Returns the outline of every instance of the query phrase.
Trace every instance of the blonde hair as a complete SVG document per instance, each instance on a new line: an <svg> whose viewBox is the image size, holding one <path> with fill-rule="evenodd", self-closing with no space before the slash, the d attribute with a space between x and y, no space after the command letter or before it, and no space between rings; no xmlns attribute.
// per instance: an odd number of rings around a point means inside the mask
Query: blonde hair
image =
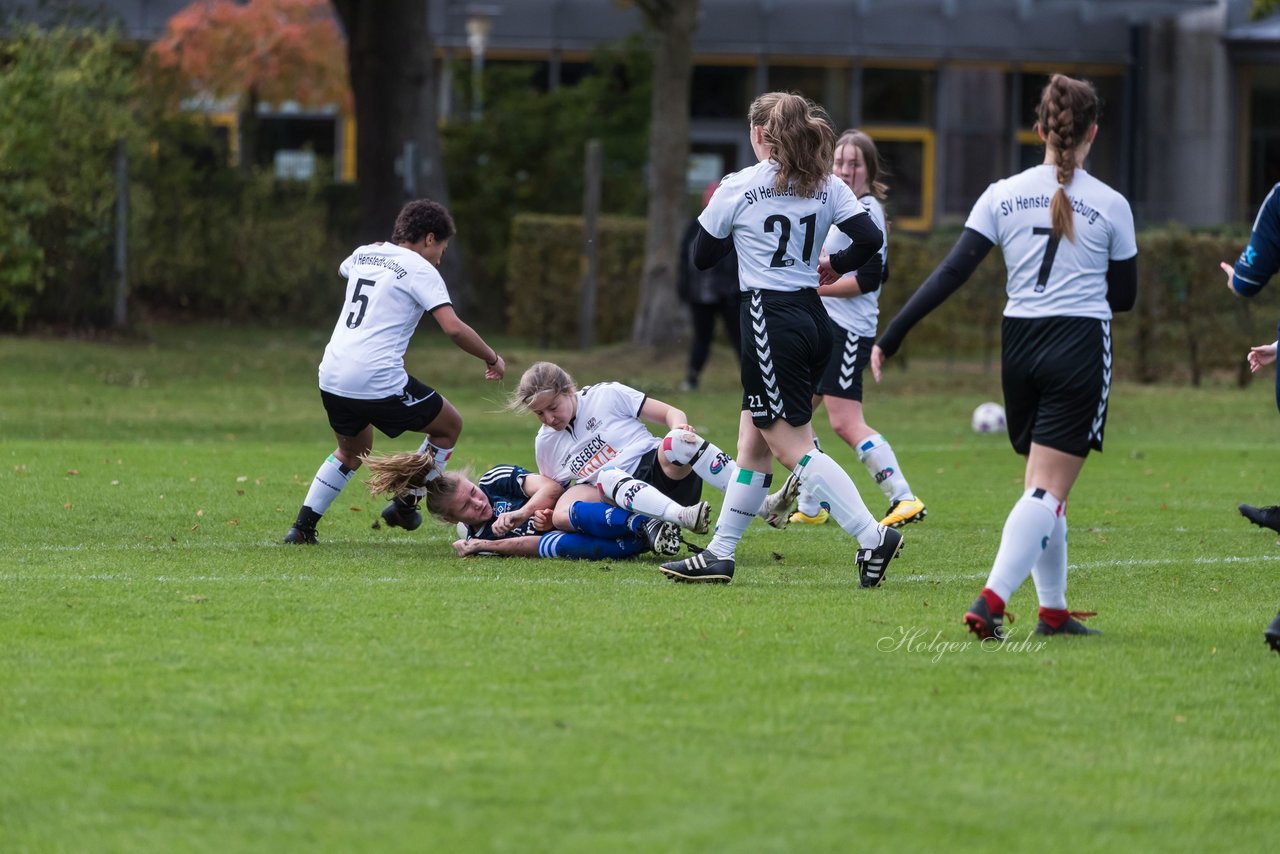
<svg viewBox="0 0 1280 854"><path fill-rule="evenodd" d="M1053 236L1074 240L1074 222L1070 202L1064 189L1071 183L1076 166L1075 150L1086 138L1090 127L1097 122L1100 104L1097 94L1091 83L1054 73L1044 89L1037 110L1038 125L1049 147L1054 151L1056 174L1059 187L1052 198L1050 210Z"/></svg>
<svg viewBox="0 0 1280 854"><path fill-rule="evenodd" d="M510 397L506 409L513 411L527 411L533 399L544 392L553 392L557 395L562 394L573 394L576 390L573 378L561 367L553 363L544 361L535 363L524 372Z"/></svg>
<svg viewBox="0 0 1280 854"><path fill-rule="evenodd" d="M888 174L881 164L874 141L864 132L853 128L842 133L833 147L833 160L835 152L848 145L852 145L860 150L867 173L868 187L871 195L882 202L887 198L888 186L880 179Z"/></svg>
<svg viewBox="0 0 1280 854"><path fill-rule="evenodd" d="M749 110L750 126L761 128L764 143L770 146L772 159L780 166L774 188L783 193L792 185L796 194L801 196L812 195L831 173L836 138L824 109L809 100L795 93L769 92L756 98Z"/></svg>
<svg viewBox="0 0 1280 854"><path fill-rule="evenodd" d="M365 485L373 495L389 495L401 498L407 497L416 490L423 490L421 502L432 516L443 522L450 521L444 516L445 508L457 493L463 481L470 478L465 468L461 473L444 472L429 481L426 477L435 468L433 451L427 451L422 453L412 452L389 455L372 456L368 455L361 458L370 473Z"/></svg>

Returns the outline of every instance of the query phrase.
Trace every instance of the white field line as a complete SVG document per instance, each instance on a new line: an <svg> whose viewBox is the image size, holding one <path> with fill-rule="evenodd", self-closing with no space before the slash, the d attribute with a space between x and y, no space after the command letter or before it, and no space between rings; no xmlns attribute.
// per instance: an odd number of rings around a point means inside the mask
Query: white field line
<svg viewBox="0 0 1280 854"><path fill-rule="evenodd" d="M212 574L190 575L133 575L122 573L32 573L0 572L0 583L33 582L95 582L177 584L207 583L236 585L301 584L325 586L352 585L384 585L445 586L466 583L542 586L564 586L594 583L601 576L596 563L580 562L581 573L554 578L532 577L516 574L476 575L443 574L425 571L418 576L362 576L338 575L322 577L304 574L265 574L234 576ZM1114 570L1133 567L1182 566L1207 566L1280 561L1280 555L1134 559L1069 564L1069 570L1092 569ZM752 577L749 566L741 566L742 579L752 585L798 587L830 587L832 581L795 577L760 580ZM895 575L891 573L885 583L931 583L945 581L986 579L987 574ZM610 579L610 583L629 585L650 583L659 577L655 574L638 577L627 574ZM643 572L645 564L628 565L619 561L625 567ZM566 571L575 571L574 562L563 561ZM481 564L467 562L478 569Z"/></svg>

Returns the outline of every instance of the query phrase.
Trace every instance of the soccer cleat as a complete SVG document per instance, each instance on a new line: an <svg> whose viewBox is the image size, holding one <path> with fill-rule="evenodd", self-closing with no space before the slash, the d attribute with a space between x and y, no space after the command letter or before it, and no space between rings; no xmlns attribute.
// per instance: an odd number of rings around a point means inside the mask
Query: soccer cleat
<svg viewBox="0 0 1280 854"><path fill-rule="evenodd" d="M798 510L792 513L789 518L789 522L793 524L820 525L825 524L830 517L829 510L820 507L816 515L810 516Z"/></svg>
<svg viewBox="0 0 1280 854"><path fill-rule="evenodd" d="M682 560L660 564L660 571L676 582L707 583L727 584L732 580L735 568L734 558L718 558L704 551Z"/></svg>
<svg viewBox="0 0 1280 854"><path fill-rule="evenodd" d="M1280 613L1276 618L1270 623L1264 633L1265 640L1272 650L1280 654Z"/></svg>
<svg viewBox="0 0 1280 854"><path fill-rule="evenodd" d="M885 517L879 521L881 525L894 528L899 528L907 524L924 519L928 515L925 505L917 498L912 497L895 501L891 505Z"/></svg>
<svg viewBox="0 0 1280 854"><path fill-rule="evenodd" d="M798 498L801 484L798 478L793 474L789 474L782 487L776 492L767 496L764 503L763 517L770 526L780 529L784 529L791 519L793 506Z"/></svg>
<svg viewBox="0 0 1280 854"><path fill-rule="evenodd" d="M412 502L397 495L384 509L381 513L382 520L390 527L397 527L409 531L415 530L422 524L422 516L416 504L416 498Z"/></svg>
<svg viewBox="0 0 1280 854"><path fill-rule="evenodd" d="M1271 506L1257 507L1246 504L1241 504L1237 506L1242 515L1256 525L1280 532L1280 506Z"/></svg>
<svg viewBox="0 0 1280 854"><path fill-rule="evenodd" d="M1100 630L1087 627L1080 620L1096 615L1096 612L1086 611L1066 611L1066 619L1056 628L1045 620L1043 614L1046 609L1041 608L1041 616L1034 631L1035 635L1056 635L1060 634L1075 635L1093 635L1102 634Z"/></svg>
<svg viewBox="0 0 1280 854"><path fill-rule="evenodd" d="M1005 617L1011 624L1015 621L1013 615L1008 613L992 614L987 601L981 594L974 602L964 616L963 621L971 632L978 636L982 640L993 638L1000 640L1005 640L1007 634L1004 624Z"/></svg>
<svg viewBox="0 0 1280 854"><path fill-rule="evenodd" d="M314 545L318 543L318 540L315 528L307 528L294 524L288 531L283 540L283 544L301 544Z"/></svg>
<svg viewBox="0 0 1280 854"><path fill-rule="evenodd" d="M901 551L903 536L893 528L879 527L880 544L874 548L857 550L855 561L859 568L861 588L874 588L882 583L889 564Z"/></svg>
<svg viewBox="0 0 1280 854"><path fill-rule="evenodd" d="M636 532L650 551L662 556L676 556L679 552L681 541L680 530L679 526L659 519L648 519Z"/></svg>
<svg viewBox="0 0 1280 854"><path fill-rule="evenodd" d="M703 501L680 509L677 523L680 527L688 529L695 533L704 534L708 532L710 524L710 506L708 502Z"/></svg>

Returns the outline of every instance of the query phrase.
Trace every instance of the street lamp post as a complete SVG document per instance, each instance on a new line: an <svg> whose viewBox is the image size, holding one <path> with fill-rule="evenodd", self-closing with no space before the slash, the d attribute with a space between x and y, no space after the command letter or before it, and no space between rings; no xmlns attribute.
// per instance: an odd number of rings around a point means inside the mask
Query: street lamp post
<svg viewBox="0 0 1280 854"><path fill-rule="evenodd" d="M472 100L471 118L474 122L480 120L483 115L483 80L484 58L492 27L493 18L499 11L499 7L488 5L472 5L467 7L466 29L468 46L471 52L472 62L471 76Z"/></svg>

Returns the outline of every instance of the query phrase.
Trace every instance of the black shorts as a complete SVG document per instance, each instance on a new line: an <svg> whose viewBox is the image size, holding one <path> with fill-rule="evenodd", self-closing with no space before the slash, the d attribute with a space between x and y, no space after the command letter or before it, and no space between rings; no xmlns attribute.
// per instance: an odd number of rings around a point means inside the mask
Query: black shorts
<svg viewBox="0 0 1280 854"><path fill-rule="evenodd" d="M741 377L744 392L742 410L750 412L755 427L766 428L779 419L797 427L810 423L812 416L812 399L831 354L830 320L814 288L793 292L749 290L741 303L740 324L742 338Z"/></svg>
<svg viewBox="0 0 1280 854"><path fill-rule="evenodd" d="M632 475L636 479L653 486L670 499L683 506L693 505L700 501L703 481L692 470L687 477L681 480L673 480L668 477L661 467L657 457L660 448L654 448L641 457Z"/></svg>
<svg viewBox="0 0 1280 854"><path fill-rule="evenodd" d="M321 396L332 429L339 435L356 436L371 424L392 439L407 431L420 432L438 416L444 405L444 398L435 390L409 375L403 393L379 399L355 399L340 396L321 390Z"/></svg>
<svg viewBox="0 0 1280 854"><path fill-rule="evenodd" d="M1033 442L1075 456L1086 457L1091 449L1102 450L1111 378L1111 338L1109 321L1083 317L1005 318L1002 325L1002 379L1009 437L1016 452L1026 455Z"/></svg>
<svg viewBox="0 0 1280 854"><path fill-rule="evenodd" d="M831 321L833 345L827 367L817 385L817 392L822 395L862 402L863 396L863 371L869 363L874 337L860 337Z"/></svg>

